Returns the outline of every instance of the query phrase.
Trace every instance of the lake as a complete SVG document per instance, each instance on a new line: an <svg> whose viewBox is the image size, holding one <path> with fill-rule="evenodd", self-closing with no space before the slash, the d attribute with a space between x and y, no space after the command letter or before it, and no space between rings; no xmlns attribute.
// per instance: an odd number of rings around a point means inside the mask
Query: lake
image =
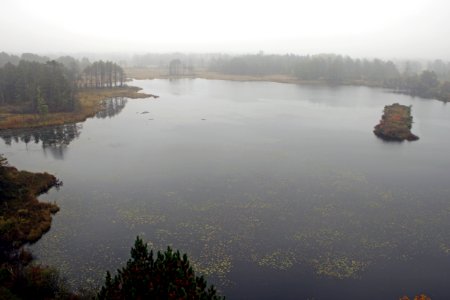
<svg viewBox="0 0 450 300"><path fill-rule="evenodd" d="M11 165L31 171L46 171L55 175L65 183L58 191L54 189L39 198L44 201L54 201L62 208L54 217L51 230L31 248L40 262L57 267L73 287L95 287L103 280L106 270L114 271L125 263L137 234L153 249L165 249L168 245L188 254L197 271L207 277L229 299L397 299L401 296L426 293L434 299L448 298L450 275L450 107L441 102L391 93L381 89L347 86L298 85L264 82L241 82L195 79L173 80L135 80L129 84L161 97L157 99L110 99L105 110L83 123L48 128L0 132L0 153L4 153ZM371 132L382 116L383 107L394 102L412 106L414 121L412 131L421 138L415 142L383 142Z"/></svg>

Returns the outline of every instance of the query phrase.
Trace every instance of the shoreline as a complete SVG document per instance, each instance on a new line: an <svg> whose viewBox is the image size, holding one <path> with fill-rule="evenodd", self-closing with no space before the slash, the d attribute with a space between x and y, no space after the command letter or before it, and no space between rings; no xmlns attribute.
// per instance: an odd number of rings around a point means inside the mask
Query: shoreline
<svg viewBox="0 0 450 300"><path fill-rule="evenodd" d="M52 215L59 211L59 207L54 203L44 202L39 201L38 197L42 194L47 193L51 188L63 185L55 176L47 173L35 173L22 170L4 164L0 166L3 189L2 194L5 205L1 208L0 213L2 237L2 245L7 246L3 251L18 249L25 244L32 244L38 240L50 229L52 220ZM2 253L2 258L5 254L6 253Z"/></svg>
<svg viewBox="0 0 450 300"><path fill-rule="evenodd" d="M141 68L134 67L130 68L126 68L126 72L129 78L139 80L168 79L193 79L200 78L198 79L217 80L239 81L246 82L244 81L255 82L271 82L303 85L346 86L362 86L384 88L381 84L377 84L360 81L344 82L331 82L323 80L304 80L296 78L297 77L281 74L277 74L261 76L249 75L225 74L226 73L213 72L205 70L201 70L188 74L177 75L175 76L167 74L167 70L158 68Z"/></svg>
<svg viewBox="0 0 450 300"><path fill-rule="evenodd" d="M119 97L123 97L135 99L144 98L157 98L158 96L139 92L142 88L131 86L127 86L123 87L119 87L103 89L85 89L78 92L79 106L74 112L62 112L50 113L44 116L36 114L22 113L16 113L11 111L11 107L0 107L0 130L28 128L34 128L59 125L82 122L91 117L103 109L102 102L108 98Z"/></svg>
<svg viewBox="0 0 450 300"><path fill-rule="evenodd" d="M434 97L427 98L411 93L406 90L399 90L392 87L385 86L381 83L371 82L360 80L335 82L323 80L304 80L296 78L297 77L281 74L276 74L263 76L247 75L228 74L203 70L195 71L189 74L185 74L174 76L169 75L165 69L157 68L134 67L126 68L129 79L143 80L164 79L192 79L221 80L247 82L270 82L303 85L330 86L350 86L376 88L384 89L392 93L405 95L426 100L433 100L446 103L448 101Z"/></svg>
<svg viewBox="0 0 450 300"><path fill-rule="evenodd" d="M53 215L59 211L59 206L54 202L52 203L38 200L39 195L46 193L53 187L57 188L63 184L55 176L48 173L37 173L21 170L9 165L5 157L0 154L0 197L3 202L0 209L0 271L1 275L0 294L0 299L55 299L59 296L63 299L78 299L76 294L74 294L67 289L63 279L55 268L44 266L35 262L34 257L27 246L36 242L51 229Z"/></svg>

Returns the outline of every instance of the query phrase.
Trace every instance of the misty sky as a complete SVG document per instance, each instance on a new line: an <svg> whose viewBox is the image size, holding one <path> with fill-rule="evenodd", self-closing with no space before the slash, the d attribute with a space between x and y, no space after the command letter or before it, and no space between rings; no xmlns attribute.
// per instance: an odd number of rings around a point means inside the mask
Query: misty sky
<svg viewBox="0 0 450 300"><path fill-rule="evenodd" d="M176 51L191 52L211 52L252 53L262 50L268 53L293 53L300 54L337 53L360 57L403 58L439 58L450 60L450 1L440 0L338 0L291 1L283 0L252 1L240 0L123 0L119 1L113 0L1 0L0 5L2 14L0 20L0 51L19 53L26 52L48 53L105 52L128 52L132 53Z"/></svg>

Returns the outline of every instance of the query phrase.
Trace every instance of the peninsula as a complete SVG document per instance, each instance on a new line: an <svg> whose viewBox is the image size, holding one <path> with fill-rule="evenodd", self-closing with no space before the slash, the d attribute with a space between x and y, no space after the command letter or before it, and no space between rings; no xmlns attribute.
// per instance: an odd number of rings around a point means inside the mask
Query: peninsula
<svg viewBox="0 0 450 300"><path fill-rule="evenodd" d="M97 61L83 66L79 61L72 58L66 58L60 62L50 61L43 63L21 60L16 65L9 63L0 68L0 129L8 129L38 127L71 123L81 122L101 111L104 105L104 100L116 97L139 98L157 98L157 96L140 92L140 88L125 85L126 75L120 66L112 62Z"/></svg>

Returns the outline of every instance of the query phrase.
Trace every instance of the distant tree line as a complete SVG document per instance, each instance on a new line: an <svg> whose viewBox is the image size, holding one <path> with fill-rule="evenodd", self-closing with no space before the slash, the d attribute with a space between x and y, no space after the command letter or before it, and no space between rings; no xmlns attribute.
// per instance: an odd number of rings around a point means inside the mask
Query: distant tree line
<svg viewBox="0 0 450 300"><path fill-rule="evenodd" d="M164 69L170 67L170 63L175 60L181 61L186 69L191 71L194 67L199 68L206 68L213 57L218 57L218 54L209 54L205 53L199 54L192 53L188 54L180 53L174 52L176 53L157 53L137 54L131 57L129 62L131 66L138 67L145 67L160 68Z"/></svg>
<svg viewBox="0 0 450 300"><path fill-rule="evenodd" d="M372 60L362 59L353 59L347 56L335 55L334 54L326 55L301 56L297 55L264 55L260 53L255 55L247 55L231 57L224 57L212 60L210 66L210 70L223 73L241 75L249 75L264 76L276 74L283 74L297 77L302 80L312 81L321 80L337 83L341 83L353 81L362 81L374 83L388 83L399 78L400 74L393 62L386 62L378 59Z"/></svg>
<svg viewBox="0 0 450 300"><path fill-rule="evenodd" d="M210 71L227 74L256 76L281 75L291 76L306 81L321 81L336 84L353 84L375 86L389 88L399 92L426 98L434 98L445 101L450 101L450 62L436 60L427 62L421 61L386 61L378 59L356 59L345 56L332 54L308 55L303 56L290 54L282 55L266 55L261 52L257 54L241 55L236 56L217 54L185 54L179 53L134 55L130 61L134 66L143 67L161 67L168 68L170 75L183 75L192 73L195 67L202 69L206 68ZM126 77L123 69L116 63L109 61L99 61L92 63L86 58L79 60L69 56L63 56L53 60L57 63L64 66L63 73L71 89L94 88L109 88L123 85ZM34 97L30 97L33 84L28 86L28 98L19 100L19 92L12 92L12 86L8 85L9 97L12 93L16 96L7 100L5 87L6 75L2 74L0 78L0 105L10 102L20 101L32 103L29 110L39 112L38 106L45 112L47 104L49 111L61 111L73 109L73 101L69 98L56 105L52 100L58 92L50 93L51 99L47 100L48 94L39 97L36 90ZM19 56L0 52L0 68L9 64L18 67L21 61L45 64L49 61L48 57L29 53L25 53ZM25 76L26 80L34 76ZM40 88L41 92L49 89ZM73 94L67 89L68 95Z"/></svg>
<svg viewBox="0 0 450 300"><path fill-rule="evenodd" d="M435 73L439 80L448 81L450 81L450 62L445 62L439 59L437 60L431 61L427 63L427 66L425 70L432 71Z"/></svg>
<svg viewBox="0 0 450 300"><path fill-rule="evenodd" d="M286 75L307 81L322 81L337 84L354 84L374 86L389 88L399 92L426 98L434 98L445 101L450 101L450 64L437 60L428 64L428 69L422 70L417 62L415 64L408 62L403 65L404 71L400 72L399 67L391 61L360 59L353 59L347 56L335 55L334 54L305 56L293 55L265 55L261 53L252 55L232 56L224 56L211 59L209 70L215 72L236 75L263 76L276 75Z"/></svg>
<svg viewBox="0 0 450 300"><path fill-rule="evenodd" d="M63 56L51 61L48 57L25 53L20 56L12 55L0 52L0 105L13 105L16 112L25 113L36 113L44 115L50 112L65 112L74 111L77 106L77 91L84 88L110 88L124 85L125 79L125 73L122 67L110 61L98 61L91 64L87 58L79 60L69 56Z"/></svg>
<svg viewBox="0 0 450 300"><path fill-rule="evenodd" d="M437 75L434 71L430 71L426 70L421 72L420 74L404 75L400 83L399 87L399 91L415 96L418 96L424 98L434 98L445 101L450 101L450 81L445 80L439 80Z"/></svg>
<svg viewBox="0 0 450 300"><path fill-rule="evenodd" d="M46 56L42 56L30 53L24 53L20 56L16 55L8 54L4 52L0 52L0 67L2 67L8 63L10 63L14 65L16 65L22 60L26 61L30 61L42 63L46 63L46 62L51 60L50 58Z"/></svg>

